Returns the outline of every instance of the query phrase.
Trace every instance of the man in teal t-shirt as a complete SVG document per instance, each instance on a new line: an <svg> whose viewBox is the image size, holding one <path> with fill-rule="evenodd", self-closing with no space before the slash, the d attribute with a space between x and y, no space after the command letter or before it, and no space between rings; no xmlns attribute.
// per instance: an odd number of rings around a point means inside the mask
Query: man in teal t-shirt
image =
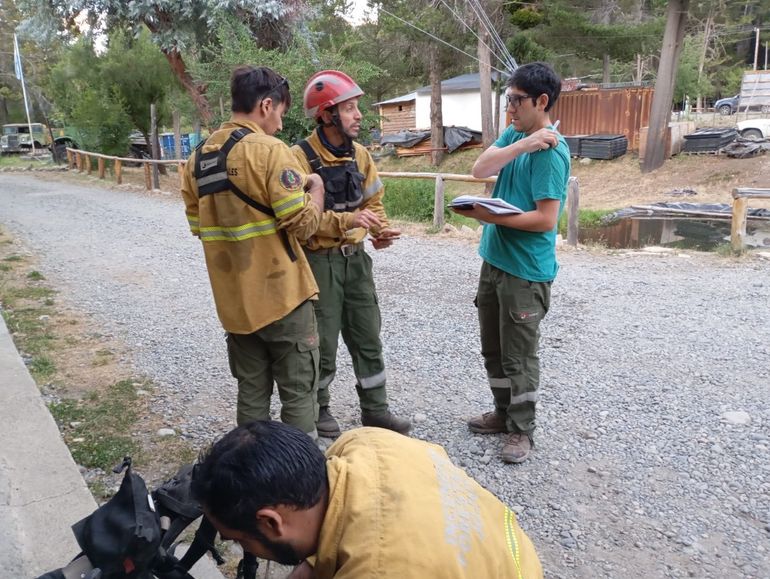
<svg viewBox="0 0 770 579"><path fill-rule="evenodd" d="M548 64L532 63L518 68L506 82L507 105L513 121L496 142L479 156L472 171L474 177L481 178L499 174L492 197L501 198L523 210L520 214L496 215L477 205L471 210L454 210L461 214L478 219L485 225L478 253L483 259L476 301L480 324L481 348L495 409L468 421L470 430L477 433L507 433L501 456L505 462L518 463L527 459L533 447L532 434L535 428L535 413L539 383L539 325L550 306L550 286L558 270L555 252L555 242L558 219L564 204L570 168L569 148L551 121L549 112L560 94L561 80Z"/></svg>

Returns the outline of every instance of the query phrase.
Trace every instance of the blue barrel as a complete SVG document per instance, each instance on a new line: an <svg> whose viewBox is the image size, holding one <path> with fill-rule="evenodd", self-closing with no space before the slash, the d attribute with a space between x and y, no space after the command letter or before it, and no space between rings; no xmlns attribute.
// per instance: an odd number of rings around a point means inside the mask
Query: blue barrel
<svg viewBox="0 0 770 579"><path fill-rule="evenodd" d="M161 159L175 159L174 135L173 131L169 133L162 133L159 135L159 139L161 147Z"/></svg>

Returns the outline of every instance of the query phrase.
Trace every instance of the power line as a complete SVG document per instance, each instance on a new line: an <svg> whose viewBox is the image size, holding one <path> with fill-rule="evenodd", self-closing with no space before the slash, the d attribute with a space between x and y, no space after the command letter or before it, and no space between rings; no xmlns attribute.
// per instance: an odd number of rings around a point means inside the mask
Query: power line
<svg viewBox="0 0 770 579"><path fill-rule="evenodd" d="M381 7L380 6L380 11L390 16L411 27L441 43L465 55L478 62L480 62L478 58L474 56L430 33L396 15ZM506 74L506 72L495 67L491 67L502 74Z"/></svg>
<svg viewBox="0 0 770 579"><path fill-rule="evenodd" d="M480 43L488 49L503 66L507 66L508 63L502 58L488 45L484 42L470 25L465 22L465 20L454 11L445 0L440 0L443 5L451 12L460 23L464 26L478 39Z"/></svg>

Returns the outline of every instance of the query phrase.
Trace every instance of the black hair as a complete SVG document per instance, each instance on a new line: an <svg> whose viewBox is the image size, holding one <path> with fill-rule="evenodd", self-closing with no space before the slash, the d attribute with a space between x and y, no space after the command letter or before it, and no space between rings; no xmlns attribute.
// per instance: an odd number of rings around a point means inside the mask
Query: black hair
<svg viewBox="0 0 770 579"><path fill-rule="evenodd" d="M545 93L548 97L548 103L545 109L546 112L550 110L557 100L561 91L561 79L549 64L542 62L536 62L523 65L517 68L510 77L506 80L506 87L519 89L534 99Z"/></svg>
<svg viewBox="0 0 770 579"><path fill-rule="evenodd" d="M200 456L193 475L192 492L203 507L226 527L253 535L258 535L256 512L265 507L284 505L306 510L317 504L325 494L328 486L326 475L326 458L312 439L297 428L275 421L253 421L231 431Z"/></svg>
<svg viewBox="0 0 770 579"><path fill-rule="evenodd" d="M249 114L253 111L257 104L266 98L271 97L278 103L285 103L287 110L291 105L291 98L288 81L283 77L268 67L255 67L246 65L236 68L233 72L231 78L231 107L233 112Z"/></svg>

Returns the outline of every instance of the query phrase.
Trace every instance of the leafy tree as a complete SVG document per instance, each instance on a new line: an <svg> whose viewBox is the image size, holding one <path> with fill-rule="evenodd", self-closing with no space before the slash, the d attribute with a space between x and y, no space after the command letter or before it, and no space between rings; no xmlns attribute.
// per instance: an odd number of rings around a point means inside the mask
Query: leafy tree
<svg viewBox="0 0 770 579"><path fill-rule="evenodd" d="M186 89L196 106L202 119L208 123L212 116L205 94L206 86L195 83L188 70L183 55L206 43L223 15L230 14L246 24L263 47L274 48L285 46L290 25L302 16L302 2L297 0L134 0L127 2L120 0L17 0L18 5L27 18L21 27L30 35L42 43L49 42L60 35L77 36L84 26L93 32L111 32L116 29L128 28L138 32L144 26L150 31L154 42L159 46L182 86Z"/></svg>
<svg viewBox="0 0 770 579"><path fill-rule="evenodd" d="M111 91L121 103L133 126L141 131L148 143L148 136L151 131L150 122L150 106L154 103L158 112L158 124L168 124L170 120L170 111L167 105L169 97L178 90L179 86L164 56L152 42L148 30L141 30L138 36L134 37L124 31L117 30L111 35L106 53L98 62L101 83Z"/></svg>
<svg viewBox="0 0 770 579"><path fill-rule="evenodd" d="M123 155L128 147L128 136L132 128L132 123L121 96L113 87L102 82L100 58L96 55L89 39L85 37L65 51L60 62L52 69L49 81L49 91L66 122L77 128L74 135L83 148L108 154Z"/></svg>
<svg viewBox="0 0 770 579"><path fill-rule="evenodd" d="M364 61L348 58L337 52L328 52L318 49L314 45L295 39L289 50L265 49L255 45L247 28L234 19L227 19L221 23L216 32L216 41L206 49L203 60L191 64L191 72L196 81L207 85L210 98L215 102L221 100L223 109L215 113L214 120L222 122L230 116L230 96L229 83L232 70L241 64L252 64L256 66L268 66L288 79L292 97L292 105L283 120L283 130L280 136L290 144L305 137L314 126L314 122L305 118L302 106L302 98L305 84L312 74L323 69L338 69L347 73L363 86L379 73L379 69ZM366 104L372 100L367 94L362 100L361 110L364 114L363 126L373 126L374 118Z"/></svg>

